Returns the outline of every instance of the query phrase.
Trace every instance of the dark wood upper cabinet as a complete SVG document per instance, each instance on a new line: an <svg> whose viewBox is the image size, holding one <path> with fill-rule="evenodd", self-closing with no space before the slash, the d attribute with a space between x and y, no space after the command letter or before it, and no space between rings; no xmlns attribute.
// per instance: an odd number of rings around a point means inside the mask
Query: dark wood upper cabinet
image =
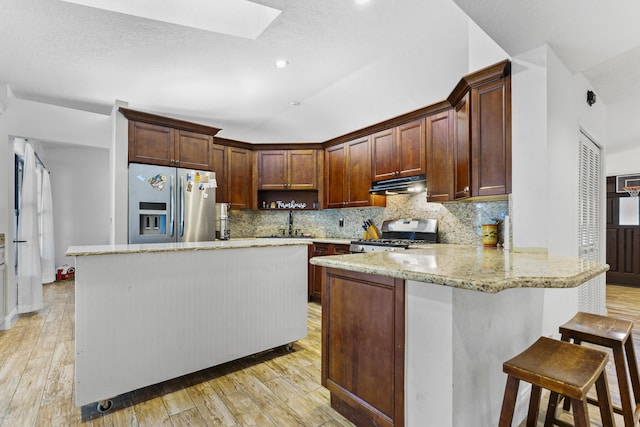
<svg viewBox="0 0 640 427"><path fill-rule="evenodd" d="M448 99L454 107L454 128L453 171L454 185L453 200L471 197L504 195L511 192L512 171L511 166L511 90L510 61L504 61L463 77Z"/></svg>
<svg viewBox="0 0 640 427"><path fill-rule="evenodd" d="M425 120L420 119L402 125L373 134L371 139L372 149L372 169L373 181L424 174L426 172Z"/></svg>
<svg viewBox="0 0 640 427"><path fill-rule="evenodd" d="M227 193L225 202L230 203L232 208L237 209L248 209L255 208L252 178L252 151L247 149L235 147L227 147L227 167L225 171L227 175L225 185L227 189Z"/></svg>
<svg viewBox="0 0 640 427"><path fill-rule="evenodd" d="M129 120L128 151L128 161L131 162L180 167L184 168L206 170L213 170L211 163L212 155L213 137L220 129L198 124L137 111L121 107L119 111Z"/></svg>
<svg viewBox="0 0 640 427"><path fill-rule="evenodd" d="M455 106L453 111L454 115L454 141L452 154L453 172L453 200L470 197L471 180L470 117L470 104L469 99L470 95L468 92Z"/></svg>
<svg viewBox="0 0 640 427"><path fill-rule="evenodd" d="M395 133L395 129L387 129L380 132L373 134L371 138L372 152L372 167L373 181L376 181L394 178L398 170L397 163L398 163L396 142Z"/></svg>
<svg viewBox="0 0 640 427"><path fill-rule="evenodd" d="M217 144L213 144L211 152L211 168L216 174L216 178L218 185L216 189L216 202L226 202L227 188L226 182L227 176L227 147Z"/></svg>
<svg viewBox="0 0 640 427"><path fill-rule="evenodd" d="M427 201L432 202L443 202L451 200L453 193L453 149L454 117L452 109L426 117L427 175Z"/></svg>
<svg viewBox="0 0 640 427"><path fill-rule="evenodd" d="M258 189L263 190L280 190L284 189L295 190L306 190L317 189L317 150L313 149L304 150L263 150L258 152Z"/></svg>
<svg viewBox="0 0 640 427"><path fill-rule="evenodd" d="M398 163L398 177L420 175L426 173L426 162L425 123L425 119L422 119L401 125L396 128L398 155L397 153Z"/></svg>
<svg viewBox="0 0 640 427"><path fill-rule="evenodd" d="M511 192L511 101L510 78L503 78L471 89L471 115L472 133L471 137L472 163L472 195L477 196L485 196L507 194Z"/></svg>
<svg viewBox="0 0 640 427"><path fill-rule="evenodd" d="M325 186L326 196L326 208L341 208L345 206L348 182L347 169L347 145L345 143L327 148L325 154L325 166L326 170L325 174L327 182Z"/></svg>
<svg viewBox="0 0 640 427"><path fill-rule="evenodd" d="M213 144L213 137L210 135L203 134L180 130L178 129L175 153L175 163L177 167L192 169L211 170L215 172L211 165L211 151Z"/></svg>
<svg viewBox="0 0 640 427"><path fill-rule="evenodd" d="M347 186L348 193L346 196L347 207L352 207L371 206L371 196L368 191L371 187L371 156L369 146L369 138L361 138L361 139L347 143L348 150L347 159L348 187Z"/></svg>
<svg viewBox="0 0 640 427"><path fill-rule="evenodd" d="M325 175L326 183L325 188L326 208L377 206L384 206L386 202L385 196L374 196L369 193L371 182L371 153L369 141L369 137L363 137L358 139L333 146L326 149L325 154Z"/></svg>
<svg viewBox="0 0 640 427"><path fill-rule="evenodd" d="M129 121L129 143L128 147L129 155L129 162L174 166L175 164L175 129L157 125L140 122Z"/></svg>

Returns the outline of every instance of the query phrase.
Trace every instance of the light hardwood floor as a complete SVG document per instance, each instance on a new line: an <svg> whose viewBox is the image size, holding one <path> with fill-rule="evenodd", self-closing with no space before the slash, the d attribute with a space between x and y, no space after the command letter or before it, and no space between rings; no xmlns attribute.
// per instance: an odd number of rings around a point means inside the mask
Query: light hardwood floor
<svg viewBox="0 0 640 427"><path fill-rule="evenodd" d="M0 426L7 427L88 425L93 426L305 426L345 427L353 425L330 407L328 391L320 385L320 345L321 311L319 304L309 303L308 337L294 344L294 351L289 353L282 348L236 361L122 395L113 399L114 408L106 414L98 412L94 404L78 408L73 404L74 374L74 304L73 281L44 285L45 308L36 314L21 316L14 327L6 331L0 331Z"/></svg>
<svg viewBox="0 0 640 427"><path fill-rule="evenodd" d="M633 321L634 325L633 336L634 345L636 350L636 358L640 357L640 288L611 285L607 285L607 295L606 300L608 315L616 317L623 318ZM620 406L620 395L616 378L615 367L613 363L613 355L611 351L602 347L596 346L591 347L609 353L609 361L607 365L607 375L612 403L617 406ZM590 427L602 427L599 411L595 405L589 405ZM548 400L548 393L545 393L541 402L541 410L538 419L537 427L543 427L546 407ZM573 420L571 413L558 412L559 418L572 424ZM618 414L614 414L615 426L624 426L624 422L622 416ZM589 396L596 397L595 390L592 390ZM524 421L519 427L525 427Z"/></svg>
<svg viewBox="0 0 640 427"><path fill-rule="evenodd" d="M295 343L293 353L278 349L122 395L114 398L114 408L106 414L99 413L93 404L77 409L73 403L74 347L74 306L73 281L45 285L45 308L36 314L21 316L12 330L0 331L0 426L67 426L71 425L106 426L316 426L336 427L353 425L329 407L329 393L320 384L320 305L309 303L308 337ZM627 318L635 322L634 341L640 351L640 289L609 285L607 289L607 305L610 315ZM592 426L601 426L597 408L590 408ZM610 388L613 402L619 402L619 394L613 381ZM615 376L611 362L607 372L611 381ZM620 417L616 414L616 425L623 425ZM541 427L544 413L538 418Z"/></svg>

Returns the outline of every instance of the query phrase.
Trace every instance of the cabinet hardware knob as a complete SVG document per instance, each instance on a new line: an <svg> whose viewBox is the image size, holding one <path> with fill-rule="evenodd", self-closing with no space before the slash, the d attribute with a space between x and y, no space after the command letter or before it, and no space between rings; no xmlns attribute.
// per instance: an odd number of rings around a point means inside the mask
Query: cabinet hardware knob
<svg viewBox="0 0 640 427"><path fill-rule="evenodd" d="M469 187L467 187L469 186L465 187L463 191L465 192L463 193L469 193Z"/></svg>

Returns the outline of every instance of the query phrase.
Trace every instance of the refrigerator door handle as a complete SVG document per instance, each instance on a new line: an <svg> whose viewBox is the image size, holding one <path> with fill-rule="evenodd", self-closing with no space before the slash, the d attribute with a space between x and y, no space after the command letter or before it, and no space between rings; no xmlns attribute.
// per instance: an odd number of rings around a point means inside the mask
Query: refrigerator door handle
<svg viewBox="0 0 640 427"><path fill-rule="evenodd" d="M175 177L171 175L170 184L170 189L169 210L170 212L169 235L173 237L175 229L175 201L174 203L175 197L174 195L175 191Z"/></svg>
<svg viewBox="0 0 640 427"><path fill-rule="evenodd" d="M184 234L184 197L183 178L184 177L180 176L179 197L180 207L179 205L180 226L179 235L181 238Z"/></svg>

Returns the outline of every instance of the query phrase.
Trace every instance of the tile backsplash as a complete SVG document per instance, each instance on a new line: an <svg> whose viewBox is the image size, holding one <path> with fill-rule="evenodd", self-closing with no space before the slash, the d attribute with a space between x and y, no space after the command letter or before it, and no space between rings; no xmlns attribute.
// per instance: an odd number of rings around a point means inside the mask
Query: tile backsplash
<svg viewBox="0 0 640 427"><path fill-rule="evenodd" d="M482 244L481 225L503 220L508 211L508 201L494 201L447 203L427 203L424 193L412 195L399 195L387 197L387 206L383 208L378 207L335 209L312 211L293 211L293 228L306 235L317 237L327 237L352 239L361 238L364 231L361 226L364 219L371 219L379 228L383 220L404 218L438 219L438 233L440 242L459 244ZM281 233L288 228L288 210L233 210L230 218L231 238L267 236ZM500 228L500 243L504 234ZM340 220L342 218L344 226L340 228Z"/></svg>

